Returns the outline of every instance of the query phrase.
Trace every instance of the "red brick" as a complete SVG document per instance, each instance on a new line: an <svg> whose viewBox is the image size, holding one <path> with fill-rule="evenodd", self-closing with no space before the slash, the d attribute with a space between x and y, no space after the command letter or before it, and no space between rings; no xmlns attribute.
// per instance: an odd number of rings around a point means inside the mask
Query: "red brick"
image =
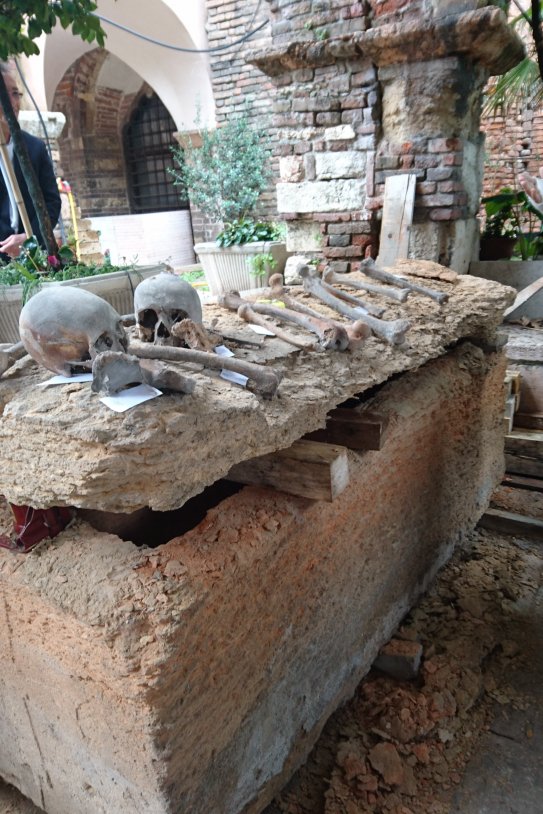
<svg viewBox="0 0 543 814"><path fill-rule="evenodd" d="M463 140L459 138L437 138L435 139L430 139L428 143L428 151L431 152L443 153L444 152L459 151L463 149Z"/></svg>

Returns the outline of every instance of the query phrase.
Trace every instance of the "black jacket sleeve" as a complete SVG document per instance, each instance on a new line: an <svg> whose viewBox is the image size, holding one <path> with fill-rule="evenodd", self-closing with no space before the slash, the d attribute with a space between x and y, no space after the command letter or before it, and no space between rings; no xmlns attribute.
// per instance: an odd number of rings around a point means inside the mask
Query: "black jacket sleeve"
<svg viewBox="0 0 543 814"><path fill-rule="evenodd" d="M38 178L44 197L47 209L53 229L58 221L61 208L61 200L53 167L44 143L40 141L38 149L39 151L35 167L37 172ZM38 228L36 221L36 227L32 222L33 228Z"/></svg>

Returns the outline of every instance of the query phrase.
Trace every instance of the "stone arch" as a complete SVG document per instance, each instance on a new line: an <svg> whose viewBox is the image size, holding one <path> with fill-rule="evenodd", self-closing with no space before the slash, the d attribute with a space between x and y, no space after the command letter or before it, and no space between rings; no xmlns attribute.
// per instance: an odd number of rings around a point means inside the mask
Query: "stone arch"
<svg viewBox="0 0 543 814"><path fill-rule="evenodd" d="M191 130L199 112L202 120L208 123L214 122L214 104L207 53L184 53L165 48L140 39L103 21L103 26L107 34L106 47L108 52L137 74L155 90L171 114L179 130ZM205 28L205 1L201 0L187 3L182 0L157 0L151 4L124 4L122 8L113 0L100 0L99 13L105 18L113 20L127 28L163 42L189 49L205 48L207 43ZM43 40L41 57L44 93L50 109L57 90L70 67L88 52L96 50L93 45L84 42L56 25L52 33Z"/></svg>

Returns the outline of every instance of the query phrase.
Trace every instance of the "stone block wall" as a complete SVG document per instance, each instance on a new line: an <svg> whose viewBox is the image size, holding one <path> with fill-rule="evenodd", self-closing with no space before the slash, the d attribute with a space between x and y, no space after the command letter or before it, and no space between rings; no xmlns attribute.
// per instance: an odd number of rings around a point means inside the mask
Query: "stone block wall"
<svg viewBox="0 0 543 814"><path fill-rule="evenodd" d="M366 254L376 254L385 179L390 174L415 173L417 177L414 223L411 235L410 256L436 260L466 272L476 241L483 154L479 124L481 95L487 75L517 61L523 49L511 31L502 12L493 7L479 8L475 0L423 0L409 3L391 0L347 4L341 0L329 3L269 1L272 23L270 47L253 53L250 60L270 76L275 86L274 123L281 176L277 187L278 210L288 227L288 246L293 250L321 253L336 270L356 269ZM479 35L483 28L487 33L484 44Z"/></svg>

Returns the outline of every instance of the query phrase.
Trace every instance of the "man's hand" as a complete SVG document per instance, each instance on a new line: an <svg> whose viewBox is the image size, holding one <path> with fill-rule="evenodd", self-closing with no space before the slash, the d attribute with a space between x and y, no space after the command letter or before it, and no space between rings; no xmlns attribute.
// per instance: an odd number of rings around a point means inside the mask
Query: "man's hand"
<svg viewBox="0 0 543 814"><path fill-rule="evenodd" d="M7 254L10 258L17 258L20 253L22 244L26 241L26 233L16 234L10 236L3 241L0 241L0 252Z"/></svg>

